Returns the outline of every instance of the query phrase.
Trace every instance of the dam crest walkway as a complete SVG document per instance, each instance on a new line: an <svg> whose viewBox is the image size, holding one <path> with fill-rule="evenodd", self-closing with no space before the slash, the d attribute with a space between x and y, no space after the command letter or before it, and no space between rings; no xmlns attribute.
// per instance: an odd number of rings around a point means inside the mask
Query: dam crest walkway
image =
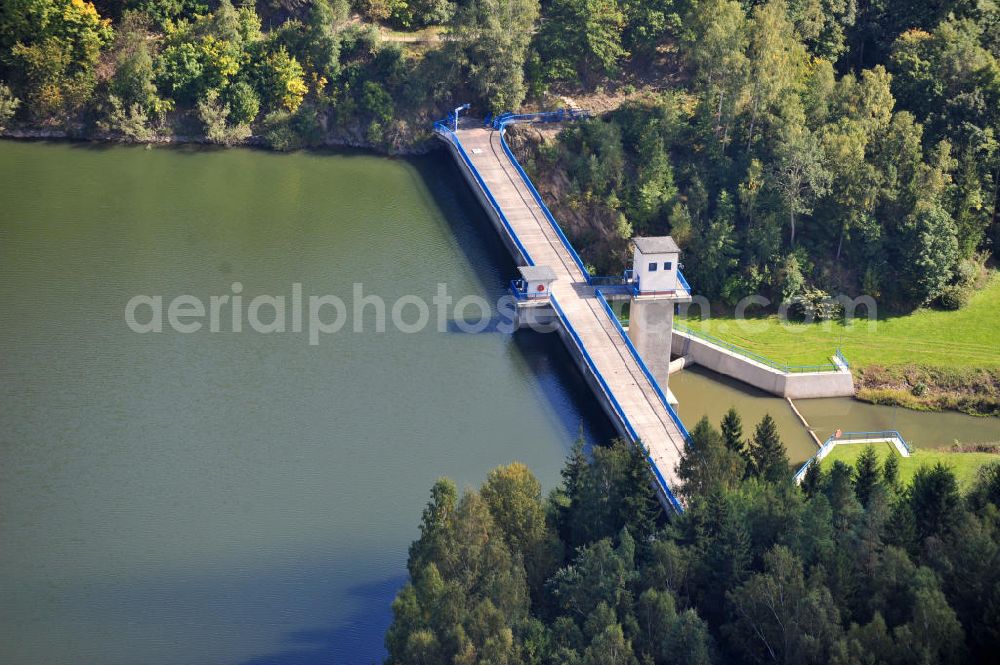
<svg viewBox="0 0 1000 665"><path fill-rule="evenodd" d="M436 134L448 143L465 176L502 232L508 235L507 243L521 265L548 266L555 274L549 299L562 327L563 338L591 375L590 380L620 432L634 442L645 446L662 502L678 512L683 509L671 490L678 484L676 471L688 434L660 387L611 310L602 292L591 283L591 277L514 156L504 138L505 126L518 118L509 116L509 122L502 119L489 126L464 120L457 128L442 121L435 124Z"/></svg>

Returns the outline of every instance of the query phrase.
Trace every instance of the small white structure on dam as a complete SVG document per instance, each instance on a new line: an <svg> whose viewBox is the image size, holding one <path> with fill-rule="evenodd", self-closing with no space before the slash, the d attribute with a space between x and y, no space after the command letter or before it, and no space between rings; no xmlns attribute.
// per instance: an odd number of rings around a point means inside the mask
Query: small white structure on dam
<svg viewBox="0 0 1000 665"><path fill-rule="evenodd" d="M526 299L543 298L548 299L552 283L556 278L555 272L547 266L543 266L527 265L518 267L525 289L525 295Z"/></svg>
<svg viewBox="0 0 1000 665"><path fill-rule="evenodd" d="M655 237L640 237L633 239L633 295L630 308L629 335L632 342L661 386L667 391L672 347L673 321L675 305L680 302L690 302L691 298L688 290L678 277L680 250L671 236Z"/></svg>
<svg viewBox="0 0 1000 665"><path fill-rule="evenodd" d="M637 296L674 295L678 287L677 273L680 250L671 236L662 236L658 237L637 237L633 239L633 277L635 281Z"/></svg>
<svg viewBox="0 0 1000 665"><path fill-rule="evenodd" d="M541 325L552 323L555 315L550 303L550 295L553 283L557 277L555 272L548 266L526 265L517 267L522 278L511 281L510 290L516 301L516 319L518 327Z"/></svg>

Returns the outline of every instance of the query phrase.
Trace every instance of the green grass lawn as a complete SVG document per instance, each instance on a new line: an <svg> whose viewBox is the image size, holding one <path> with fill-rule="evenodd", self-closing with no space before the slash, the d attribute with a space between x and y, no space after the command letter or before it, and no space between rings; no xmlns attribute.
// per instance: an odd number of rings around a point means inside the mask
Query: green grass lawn
<svg viewBox="0 0 1000 665"><path fill-rule="evenodd" d="M919 310L911 314L879 319L871 331L867 321L862 319L849 326L841 324L811 324L781 323L776 316L737 321L731 316L714 316L709 320L678 320L678 324L684 324L785 364L816 364L829 362L829 357L839 346L853 366L918 364L937 366L988 368L1000 367L1000 275L993 274L985 288L977 292L966 307L958 311Z"/></svg>
<svg viewBox="0 0 1000 665"><path fill-rule="evenodd" d="M917 449L907 458L900 457L900 478L903 484L908 484L917 470L923 466L932 466L939 462L953 469L960 486L964 489L970 487L975 480L980 467L991 462L1000 462L1000 454L977 452L951 452L935 450ZM828 456L822 460L821 467L828 471L835 461L840 460L853 467L857 458L866 446L862 444L846 444L835 446ZM881 462L889 454L898 455L895 447L888 443L873 444Z"/></svg>

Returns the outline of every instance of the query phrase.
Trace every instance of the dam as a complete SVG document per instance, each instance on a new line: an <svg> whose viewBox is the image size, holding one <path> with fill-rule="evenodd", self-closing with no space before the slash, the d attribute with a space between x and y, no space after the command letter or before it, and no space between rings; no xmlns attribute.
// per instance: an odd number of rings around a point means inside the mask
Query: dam
<svg viewBox="0 0 1000 665"><path fill-rule="evenodd" d="M457 110L449 119L434 123L435 134L447 143L460 169L521 269L522 279L512 282L511 292L534 322L548 314L621 436L645 448L661 503L669 510L683 510L672 489L677 486L676 468L689 436L658 379L666 380L674 305L690 299L690 290L679 269L677 247L669 237L636 239L636 265L620 278L593 278L559 227L503 138L506 125L516 122L558 121L575 117L572 112L499 117L490 123L459 118ZM608 296L625 295L632 299L632 330L627 334L608 304ZM648 348L662 348L663 354L649 354ZM643 357L660 362L651 368Z"/></svg>

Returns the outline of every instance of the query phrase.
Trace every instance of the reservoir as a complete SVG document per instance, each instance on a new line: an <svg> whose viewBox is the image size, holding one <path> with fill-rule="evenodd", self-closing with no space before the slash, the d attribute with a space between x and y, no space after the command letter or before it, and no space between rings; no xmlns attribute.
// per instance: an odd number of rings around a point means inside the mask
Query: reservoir
<svg viewBox="0 0 1000 665"><path fill-rule="evenodd" d="M380 662L392 598L405 579L407 554L434 479L447 474L461 486L479 485L491 467L520 459L531 466L547 490L555 486L564 457L582 427L589 440L606 440L613 432L556 335L465 333L449 320L445 330L374 332L374 312L357 335L350 324L312 346L304 333L233 332L225 317L220 331L135 333L125 324L124 307L132 296L227 295L239 281L246 304L257 294L288 295L296 282L307 294L332 294L350 302L354 283L392 303L406 294L430 300L443 282L455 299L474 294L493 302L503 293L515 267L445 154L403 161L356 154L297 154L0 142L0 663L21 664L182 665Z"/></svg>

